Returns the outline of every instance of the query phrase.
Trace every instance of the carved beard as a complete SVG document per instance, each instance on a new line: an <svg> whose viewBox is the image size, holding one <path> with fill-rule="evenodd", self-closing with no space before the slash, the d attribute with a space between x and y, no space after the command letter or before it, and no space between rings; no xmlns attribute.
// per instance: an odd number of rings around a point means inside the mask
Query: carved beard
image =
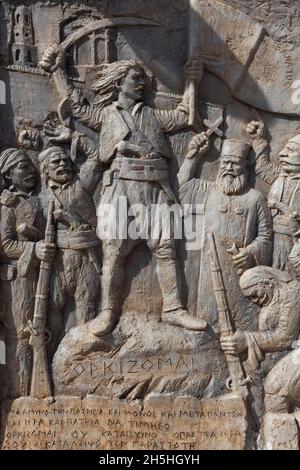
<svg viewBox="0 0 300 470"><path fill-rule="evenodd" d="M55 178L51 178L54 179L52 180L60 184L62 184L69 183L72 179L72 175L70 174L57 174L56 173Z"/></svg>
<svg viewBox="0 0 300 470"><path fill-rule="evenodd" d="M63 184L68 183L72 181L74 175L72 170L68 169L68 170L61 171L63 170L53 170L49 171L48 176L51 180L59 184Z"/></svg>
<svg viewBox="0 0 300 470"><path fill-rule="evenodd" d="M239 194L246 188L247 184L247 176L244 174L238 176L226 175L225 175L221 172L219 172L217 178L217 183L221 188L224 193L228 195L232 195Z"/></svg>

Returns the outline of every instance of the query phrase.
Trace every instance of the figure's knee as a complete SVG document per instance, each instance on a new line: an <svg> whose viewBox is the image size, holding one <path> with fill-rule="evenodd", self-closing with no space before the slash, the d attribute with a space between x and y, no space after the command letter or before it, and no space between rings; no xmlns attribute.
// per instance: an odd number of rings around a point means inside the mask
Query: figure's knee
<svg viewBox="0 0 300 470"><path fill-rule="evenodd" d="M295 362L295 355L298 350L294 350L277 363L274 368L270 371L265 380L264 386L265 400L265 407L267 412L282 413L289 413L293 411L295 399L298 393L298 387L296 385L299 375L298 370L298 366Z"/></svg>
<svg viewBox="0 0 300 470"><path fill-rule="evenodd" d="M105 243L104 242L102 246L103 256L103 266L104 270L107 266L117 265L115 266L122 266L124 263L127 255L127 251L125 246L121 244L120 244L118 240L113 240Z"/></svg>
<svg viewBox="0 0 300 470"><path fill-rule="evenodd" d="M47 321L47 326L49 333L49 345L51 349L54 345L58 345L59 341L63 334L64 330L64 313L63 308L60 303L56 303L52 302L49 306L48 310Z"/></svg>
<svg viewBox="0 0 300 470"><path fill-rule="evenodd" d="M176 258L176 249L174 240L158 240L157 242L153 240L149 247L153 254L157 260L163 260L168 261L177 259Z"/></svg>
<svg viewBox="0 0 300 470"><path fill-rule="evenodd" d="M265 395L264 400L266 412L279 413L289 413L290 407L290 398L283 393L283 385L281 386L279 382L278 377L271 371L267 377L264 386L264 393Z"/></svg>
<svg viewBox="0 0 300 470"><path fill-rule="evenodd" d="M265 398L264 400L266 413L289 413L290 411L290 401L288 397L282 396L280 394L276 395L265 393Z"/></svg>

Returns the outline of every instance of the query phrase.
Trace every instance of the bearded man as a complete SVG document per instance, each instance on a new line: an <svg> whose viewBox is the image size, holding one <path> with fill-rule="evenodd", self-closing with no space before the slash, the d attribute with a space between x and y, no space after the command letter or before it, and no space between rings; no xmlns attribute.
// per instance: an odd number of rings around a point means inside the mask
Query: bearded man
<svg viewBox="0 0 300 470"><path fill-rule="evenodd" d="M271 185L268 197L268 202L273 218L274 243L273 262L273 266L279 269L289 271L292 275L296 275L289 258L290 253L293 247L294 240L294 236L300 229L300 134L290 138L286 144L279 153L279 165L274 164L270 159L267 149L268 143L264 136L264 123L257 121L252 121L247 127L247 132L251 138L256 156L256 163L255 168L256 174L262 178L265 182Z"/></svg>
<svg viewBox="0 0 300 470"><path fill-rule="evenodd" d="M272 251L272 224L266 200L262 194L248 185L247 157L250 147L247 143L233 139L227 139L223 143L218 173L215 183L201 179L190 179L198 164L196 149L194 158L185 161L179 174L180 193L180 200L182 205L188 204L192 207L201 206L204 220L203 225L203 242L198 281L198 308L206 320L211 324L216 324L216 308L210 272L210 267L208 254L205 248L207 231L214 233L221 267L226 288L229 305L233 317L237 325L242 329L253 324L254 320L254 310L250 302L245 299L240 290L238 275L247 269L260 264L268 265L271 261ZM198 155L203 156L207 149L207 138L204 134L200 134L191 142L190 147L195 149L198 145Z"/></svg>
<svg viewBox="0 0 300 470"><path fill-rule="evenodd" d="M101 269L98 255L100 242L96 235L96 226L97 222L95 205L90 193L93 177L87 172L82 171L79 175L73 162L68 154L60 146L51 146L39 154L43 184L43 188L40 196L46 213L49 200L54 200L55 204L54 216L57 224L57 233L56 242L57 250L53 265L49 294L49 305L48 322L51 334L51 340L49 346L50 357L54 354L60 341L66 332L73 326L81 325L95 316L100 287L99 276ZM68 303L74 298L74 319L70 315ZM87 161L87 167L91 163Z"/></svg>

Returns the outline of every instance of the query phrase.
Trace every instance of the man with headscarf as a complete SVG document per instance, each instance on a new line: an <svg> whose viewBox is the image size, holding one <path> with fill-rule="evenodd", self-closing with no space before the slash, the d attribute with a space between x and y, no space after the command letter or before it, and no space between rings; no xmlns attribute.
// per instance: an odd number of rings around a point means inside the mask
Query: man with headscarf
<svg viewBox="0 0 300 470"><path fill-rule="evenodd" d="M235 139L228 139L223 142L218 173L215 183L202 179L190 179L198 164L197 159L197 148L193 158L183 164L182 169L179 173L180 199L182 205L188 205L192 208L201 207L203 221L202 225L203 237L198 282L198 299L190 299L190 302L197 302L199 309L210 324L217 324L216 307L210 271L210 266L206 243L206 235L208 231L214 234L226 289L229 306L236 324L241 328L246 328L255 322L254 309L250 302L245 299L239 287L239 274L251 267L261 264L270 264L272 252L272 233L271 220L266 201L262 194L249 186L248 179L247 158L250 146L246 143ZM198 145L198 154L202 157L207 149L207 137L203 134L199 134L191 143L191 148Z"/></svg>
<svg viewBox="0 0 300 470"><path fill-rule="evenodd" d="M131 207L137 204L142 204L148 209L154 204L160 206L164 205L171 206L176 200L168 183L168 172L171 153L165 134L188 127L188 86L181 103L175 110L158 110L145 105L144 96L149 78L142 65L133 60L122 60L117 62L103 65L98 78L92 88L96 96L92 105L77 91L68 85L65 72L59 69L60 84L59 89L64 99L68 93L70 107L73 117L99 133L99 146L96 150L99 159L107 168L103 178L103 190L100 205L110 205L117 213L121 197L126 199L129 213ZM122 288L124 280L124 266L127 258L142 239L134 239L129 235L124 237L108 237L102 240L103 254L103 262L101 310L98 316L90 325L91 331L96 335L100 336L112 330L116 324L122 307ZM162 320L167 323L192 330L204 330L206 326L202 319L194 317L187 312L182 303L179 278L176 263L176 249L173 232L169 237L146 238L147 245L156 260L156 266L163 299L163 307ZM56 55L53 51L43 61L42 66L54 72ZM200 73L195 64L187 68L188 79L198 78ZM145 219L140 224L144 225Z"/></svg>
<svg viewBox="0 0 300 470"><path fill-rule="evenodd" d="M48 323L51 334L51 339L49 345L50 357L54 354L60 341L64 335L71 327L80 325L94 318L99 298L100 280L100 242L96 234L96 226L97 222L95 205L91 195L92 177L88 172L80 177L71 158L61 146L51 146L39 154L40 167L43 185L40 197L46 213L49 200L53 200L55 204L54 216L57 224L56 239L57 248L53 266L49 292L49 302ZM74 298L74 307L73 318L70 314L70 302Z"/></svg>
<svg viewBox="0 0 300 470"><path fill-rule="evenodd" d="M279 412L290 412L293 407L300 404L300 349L292 350L293 343L299 338L300 328L300 285L298 281L292 278L289 273L264 266L259 266L247 271L241 276L240 283L241 290L245 296L260 307L259 322L258 329L254 331L238 331L232 335L221 339L221 347L225 353L237 355L247 351L247 370L254 371L258 368L266 356L270 356L268 369L270 371L265 382L265 403L266 411Z"/></svg>
<svg viewBox="0 0 300 470"><path fill-rule="evenodd" d="M267 150L268 144L264 136L264 125L262 122L254 121L247 126L247 131L252 140L256 158L255 172L260 177L271 186L268 197L268 203L272 213L274 237L273 266L279 269L287 270L293 273L293 269L289 259L289 255L293 245L293 236L300 228L300 134L290 138L279 154L279 159L280 165L278 166L271 162Z"/></svg>
<svg viewBox="0 0 300 470"><path fill-rule="evenodd" d="M1 283L2 299L7 299L3 321L7 327L8 361L10 386L9 395L15 397L28 395L30 391L30 386L32 363L32 354L29 342L29 323L33 318L35 295L40 260L47 261L53 257L55 252L55 246L44 243L45 220L36 191L38 183L38 175L33 163L24 151L12 147L3 151L0 156L0 171L3 182L5 188L1 196L1 240L3 253L6 258L0 268L3 282Z"/></svg>

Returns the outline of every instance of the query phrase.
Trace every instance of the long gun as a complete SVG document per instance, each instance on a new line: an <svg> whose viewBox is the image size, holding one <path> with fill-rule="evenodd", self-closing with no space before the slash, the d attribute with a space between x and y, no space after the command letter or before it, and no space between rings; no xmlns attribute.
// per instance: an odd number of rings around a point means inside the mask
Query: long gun
<svg viewBox="0 0 300 470"><path fill-rule="evenodd" d="M234 332L229 308L223 278L216 247L215 238L213 233L208 233L210 264L213 286L217 307L220 330L220 337L232 336ZM227 385L232 391L238 391L243 398L247 398L249 394L248 385L250 378L246 376L242 363L239 356L225 353L226 360L230 376Z"/></svg>
<svg viewBox="0 0 300 470"><path fill-rule="evenodd" d="M31 333L30 343L33 349L33 366L31 386L31 391L30 395L35 398L44 398L52 396L51 385L48 366L48 362L46 346L46 333L47 311L48 296L52 265L52 261L41 261L40 265L40 269L35 298L35 306L32 324L30 325ZM49 201L45 239L45 243L55 243L55 230L53 218L54 206L54 201Z"/></svg>

